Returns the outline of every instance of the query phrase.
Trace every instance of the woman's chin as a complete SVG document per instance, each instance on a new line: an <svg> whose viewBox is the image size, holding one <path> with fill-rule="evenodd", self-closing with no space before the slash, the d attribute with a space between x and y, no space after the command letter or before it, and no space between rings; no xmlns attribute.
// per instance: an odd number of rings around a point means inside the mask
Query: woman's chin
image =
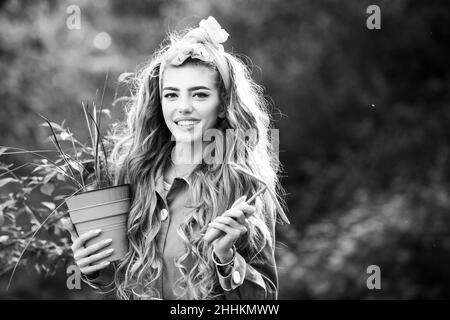
<svg viewBox="0 0 450 320"><path fill-rule="evenodd" d="M182 135L176 135L175 138L176 143L180 143L184 144L193 143L197 141L197 143L201 143L201 138L189 135L184 134Z"/></svg>

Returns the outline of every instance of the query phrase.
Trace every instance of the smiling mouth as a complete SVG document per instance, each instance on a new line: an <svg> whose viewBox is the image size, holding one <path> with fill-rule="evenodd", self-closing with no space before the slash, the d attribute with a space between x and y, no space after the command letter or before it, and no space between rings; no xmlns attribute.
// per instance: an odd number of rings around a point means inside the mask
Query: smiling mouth
<svg viewBox="0 0 450 320"><path fill-rule="evenodd" d="M182 121L175 122L179 127L186 128L192 127L199 123L201 121L197 120L180 120Z"/></svg>

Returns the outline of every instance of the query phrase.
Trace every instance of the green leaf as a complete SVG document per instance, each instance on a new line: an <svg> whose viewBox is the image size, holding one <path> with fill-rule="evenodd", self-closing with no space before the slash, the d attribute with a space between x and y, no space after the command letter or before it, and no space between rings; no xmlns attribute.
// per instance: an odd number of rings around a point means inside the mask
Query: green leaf
<svg viewBox="0 0 450 320"><path fill-rule="evenodd" d="M53 171L51 172L45 176L43 182L41 183L46 184L52 179L52 178L58 174L58 172L57 171Z"/></svg>
<svg viewBox="0 0 450 320"><path fill-rule="evenodd" d="M29 187L25 188L22 188L22 191L26 194L28 194L32 192L33 188Z"/></svg>
<svg viewBox="0 0 450 320"><path fill-rule="evenodd" d="M3 170L9 170L9 169L13 164L6 165L5 163L0 163L0 169Z"/></svg>
<svg viewBox="0 0 450 320"><path fill-rule="evenodd" d="M15 199L11 199L9 200L8 200L0 204L0 211L3 212L4 212L4 209L10 207L14 207L15 203L16 205L16 201Z"/></svg>
<svg viewBox="0 0 450 320"><path fill-rule="evenodd" d="M40 191L44 194L51 196L55 189L54 185L52 183L48 183L46 184L45 184L40 187Z"/></svg>
<svg viewBox="0 0 450 320"><path fill-rule="evenodd" d="M30 216L31 217L34 219L34 214L32 210L28 205L24 203L24 206L25 210Z"/></svg>
<svg viewBox="0 0 450 320"><path fill-rule="evenodd" d="M108 109L102 109L101 112L102 113L106 114L110 119L111 117L111 111Z"/></svg>
<svg viewBox="0 0 450 320"><path fill-rule="evenodd" d="M6 184L14 182L15 183L20 183L20 181L14 178L9 177L9 178L0 179L0 188L6 185Z"/></svg>
<svg viewBox="0 0 450 320"><path fill-rule="evenodd" d="M54 129L61 131L65 131L65 129L59 125L53 122L50 122L51 126L53 126ZM45 127L50 128L50 127L49 123L45 122L41 124L40 125L40 126L44 126Z"/></svg>
<svg viewBox="0 0 450 320"><path fill-rule="evenodd" d="M56 206L55 205L54 203L50 202L42 202L40 203L51 210L54 210Z"/></svg>
<svg viewBox="0 0 450 320"><path fill-rule="evenodd" d="M64 131L59 134L60 138L64 141L69 140L71 138L71 134L70 134L65 131Z"/></svg>
<svg viewBox="0 0 450 320"><path fill-rule="evenodd" d="M78 171L78 172L82 173L84 170L83 166L79 163L75 161L71 160L68 160L69 163L71 167Z"/></svg>
<svg viewBox="0 0 450 320"><path fill-rule="evenodd" d="M44 168L40 166L36 166L32 171L31 173L34 173L40 170L43 170Z"/></svg>

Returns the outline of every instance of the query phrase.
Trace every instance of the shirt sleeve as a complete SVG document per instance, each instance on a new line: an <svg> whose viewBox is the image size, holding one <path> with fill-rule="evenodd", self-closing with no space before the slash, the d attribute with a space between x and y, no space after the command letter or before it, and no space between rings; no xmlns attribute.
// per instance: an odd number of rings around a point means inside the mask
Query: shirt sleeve
<svg viewBox="0 0 450 320"><path fill-rule="evenodd" d="M236 252L231 270L224 276L216 265L216 271L218 275L220 285L224 292L226 300L277 300L278 296L278 278L274 253L275 234L274 233L274 224L272 221L268 226L272 236L273 242L267 241L263 249L259 254L255 262L248 263L240 253Z"/></svg>

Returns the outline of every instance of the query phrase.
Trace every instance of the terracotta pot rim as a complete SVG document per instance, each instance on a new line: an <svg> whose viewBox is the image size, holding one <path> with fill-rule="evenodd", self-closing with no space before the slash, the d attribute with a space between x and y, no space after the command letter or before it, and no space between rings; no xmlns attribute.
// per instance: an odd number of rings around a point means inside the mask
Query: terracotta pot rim
<svg viewBox="0 0 450 320"><path fill-rule="evenodd" d="M73 197L80 195L86 194L92 192L100 191L108 189L117 188L117 187L130 186L130 184L121 184L119 185L109 186L107 187L99 188L92 190L81 192L74 195Z"/></svg>

